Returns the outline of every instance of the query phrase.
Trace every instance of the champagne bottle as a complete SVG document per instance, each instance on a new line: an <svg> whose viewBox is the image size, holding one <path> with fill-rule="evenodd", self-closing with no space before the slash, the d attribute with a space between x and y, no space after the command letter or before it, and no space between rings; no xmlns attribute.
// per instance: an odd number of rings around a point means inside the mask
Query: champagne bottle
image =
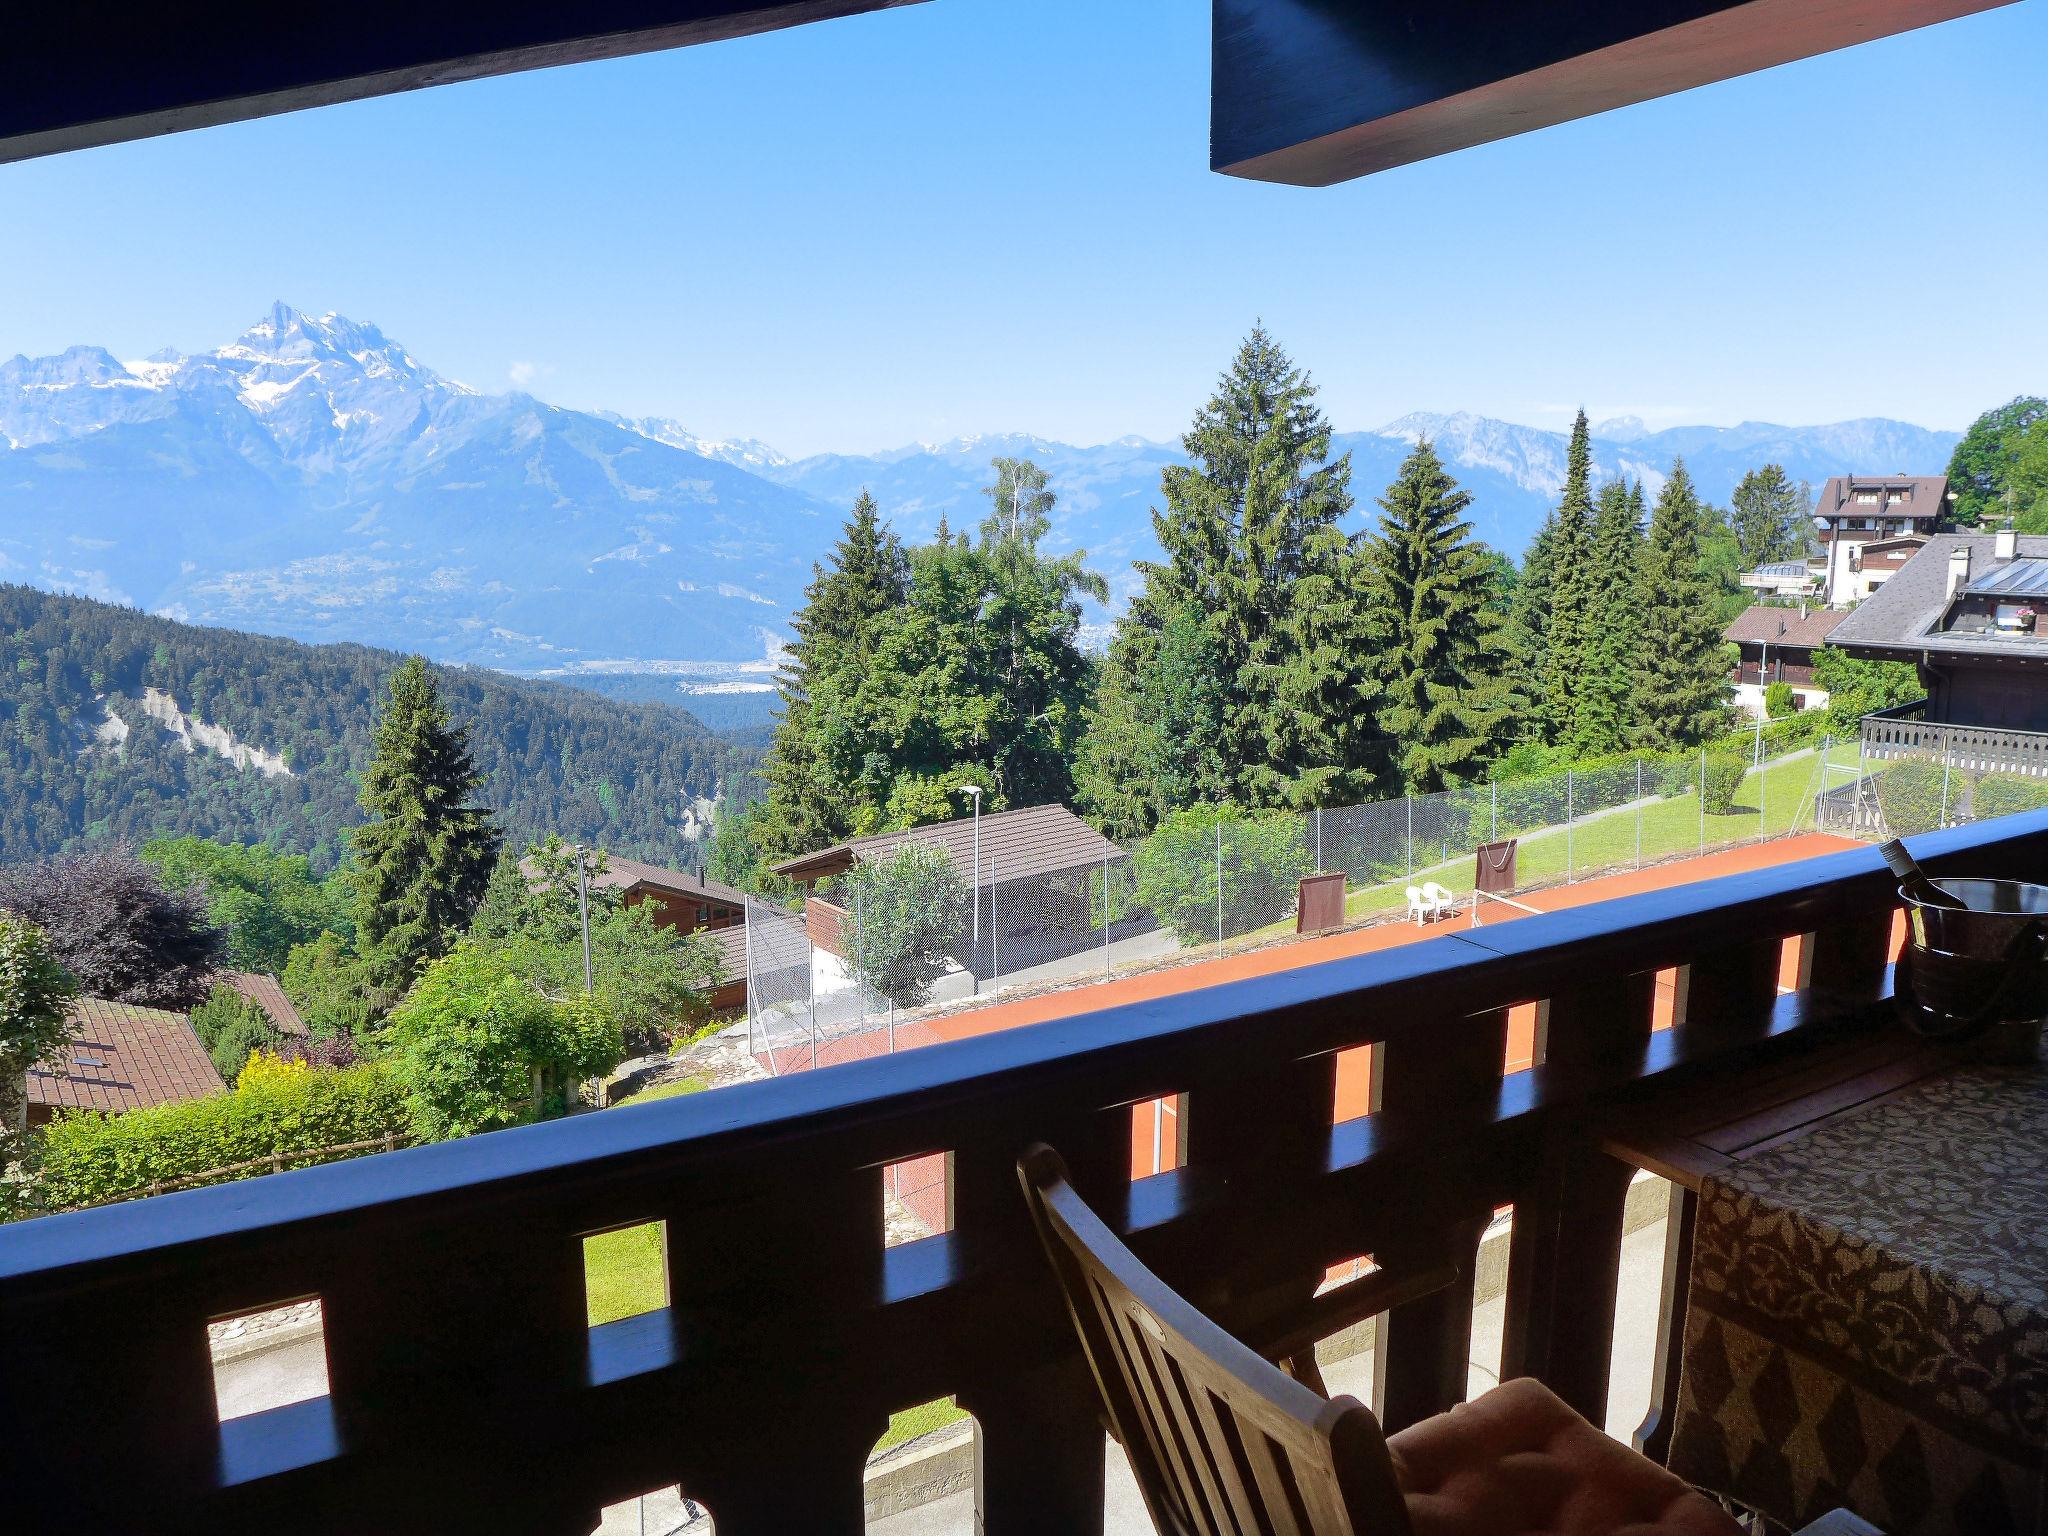
<svg viewBox="0 0 2048 1536"><path fill-rule="evenodd" d="M1901 895L1920 905L1966 911L1967 903L1939 887L1921 868L1899 838L1893 838L1882 844L1878 850L1887 866L1898 881Z"/></svg>

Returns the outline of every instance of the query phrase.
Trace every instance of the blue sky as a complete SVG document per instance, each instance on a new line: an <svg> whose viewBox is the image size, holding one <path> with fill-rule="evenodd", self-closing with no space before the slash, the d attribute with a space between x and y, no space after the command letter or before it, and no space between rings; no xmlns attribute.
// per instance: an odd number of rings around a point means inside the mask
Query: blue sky
<svg viewBox="0 0 2048 1536"><path fill-rule="evenodd" d="M2048 94L2048 0L2039 0L1324 190L1244 184L1207 171L1208 7L1189 0L937 0L902 10L663 55L496 79L0 168L0 356L96 341L124 357L220 345L276 299L376 321L427 363L485 390L524 386L563 405L675 416L704 434L758 436L790 452L859 451L980 431L1025 430L1071 441L1178 434L1247 326L1261 317L1315 374L1340 428L1369 428L1410 409L1467 409L1541 425L1562 425L1574 405L1662 424L1891 416L1950 428L2019 391L2048 390Z"/></svg>

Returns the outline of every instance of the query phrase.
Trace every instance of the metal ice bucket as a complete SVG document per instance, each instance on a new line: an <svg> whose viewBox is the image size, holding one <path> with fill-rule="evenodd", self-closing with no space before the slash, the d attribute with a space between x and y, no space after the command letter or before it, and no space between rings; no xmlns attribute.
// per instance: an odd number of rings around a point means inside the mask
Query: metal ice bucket
<svg viewBox="0 0 2048 1536"><path fill-rule="evenodd" d="M1912 1027L1930 1038L1962 1040L1983 1036L1983 1054L2002 1060L2031 1060L2038 1050L2043 1021L2048 1018L2048 886L1996 879L1944 879L1933 882L1944 892L1966 903L1966 910L1928 905L1901 890L1909 921L1909 941L1901 956L1895 988L1899 1005Z"/></svg>

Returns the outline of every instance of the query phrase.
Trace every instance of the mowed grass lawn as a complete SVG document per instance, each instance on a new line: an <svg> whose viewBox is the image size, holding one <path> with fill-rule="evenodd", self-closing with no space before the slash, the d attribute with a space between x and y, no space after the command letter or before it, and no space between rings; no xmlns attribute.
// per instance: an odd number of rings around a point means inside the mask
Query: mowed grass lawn
<svg viewBox="0 0 2048 1536"><path fill-rule="evenodd" d="M585 1240L586 1291L589 1322L593 1326L655 1310L667 1305L661 1224L649 1223L593 1236ZM893 1414L886 1432L876 1445L877 1454L968 1416L950 1399L941 1399ZM691 1077L658 1085L622 1101L616 1108L703 1091L708 1085L702 1079Z"/></svg>

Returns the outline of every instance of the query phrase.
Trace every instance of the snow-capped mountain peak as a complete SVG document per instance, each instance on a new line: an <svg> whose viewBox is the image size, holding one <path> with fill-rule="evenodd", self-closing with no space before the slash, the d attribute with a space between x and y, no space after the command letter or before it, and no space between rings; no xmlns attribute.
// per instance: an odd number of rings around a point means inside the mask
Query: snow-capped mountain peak
<svg viewBox="0 0 2048 1536"><path fill-rule="evenodd" d="M593 413L630 432L708 458L719 460L754 472L785 466L792 462L787 455L758 440L745 438L721 440L701 438L673 418L649 417L629 418L607 409Z"/></svg>

